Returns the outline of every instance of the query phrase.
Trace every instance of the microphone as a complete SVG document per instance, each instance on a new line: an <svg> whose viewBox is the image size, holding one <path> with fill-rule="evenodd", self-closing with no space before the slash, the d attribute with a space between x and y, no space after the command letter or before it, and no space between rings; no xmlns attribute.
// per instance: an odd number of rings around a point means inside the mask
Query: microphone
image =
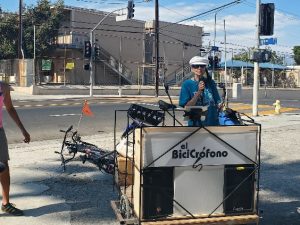
<svg viewBox="0 0 300 225"><path fill-rule="evenodd" d="M203 94L204 90L201 90L200 97L200 101L202 105L204 104L203 101ZM200 77L199 81L199 85L202 81L204 84L205 87L205 78L204 77Z"/></svg>

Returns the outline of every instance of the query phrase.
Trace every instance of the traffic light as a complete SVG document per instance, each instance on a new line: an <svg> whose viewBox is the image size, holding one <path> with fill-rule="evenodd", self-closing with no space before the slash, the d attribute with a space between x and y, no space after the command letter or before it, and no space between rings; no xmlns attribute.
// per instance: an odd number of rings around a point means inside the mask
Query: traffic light
<svg viewBox="0 0 300 225"><path fill-rule="evenodd" d="M90 64L88 63L86 64L84 64L84 70L90 70Z"/></svg>
<svg viewBox="0 0 300 225"><path fill-rule="evenodd" d="M274 3L269 3L265 4L260 4L260 20L259 24L260 26L260 30L259 34L264 36L268 36L273 35L274 25L274 13L275 7Z"/></svg>
<svg viewBox="0 0 300 225"><path fill-rule="evenodd" d="M261 62L265 63L266 62L270 62L271 61L272 53L271 51L265 50L261 52Z"/></svg>
<svg viewBox="0 0 300 225"><path fill-rule="evenodd" d="M256 50L252 52L251 52L250 56L250 60L255 62L262 63L270 62L272 57L272 52L268 50Z"/></svg>
<svg viewBox="0 0 300 225"><path fill-rule="evenodd" d="M251 51L250 54L250 60L254 62L260 62L261 58L261 54L260 51L256 50L255 51Z"/></svg>
<svg viewBox="0 0 300 225"><path fill-rule="evenodd" d="M90 41L85 41L84 44L84 57L86 58L90 58L91 56L91 45Z"/></svg>
<svg viewBox="0 0 300 225"><path fill-rule="evenodd" d="M96 44L94 47L95 57L98 58L100 57L100 49Z"/></svg>
<svg viewBox="0 0 300 225"><path fill-rule="evenodd" d="M213 61L213 57L211 56L208 57L209 62L209 66L212 67L214 62Z"/></svg>
<svg viewBox="0 0 300 225"><path fill-rule="evenodd" d="M219 60L218 56L214 56L214 68L218 68L219 66Z"/></svg>
<svg viewBox="0 0 300 225"><path fill-rule="evenodd" d="M132 0L129 0L128 2L127 11L128 9L127 15L127 19L132 19L134 16L134 12L135 10L134 9L135 5Z"/></svg>

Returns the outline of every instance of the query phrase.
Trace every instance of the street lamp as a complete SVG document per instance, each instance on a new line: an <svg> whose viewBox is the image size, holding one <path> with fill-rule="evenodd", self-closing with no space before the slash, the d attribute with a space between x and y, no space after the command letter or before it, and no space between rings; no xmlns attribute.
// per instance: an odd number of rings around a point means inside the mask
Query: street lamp
<svg viewBox="0 0 300 225"><path fill-rule="evenodd" d="M91 50L92 53L90 59L89 63L90 65L90 97L93 97L93 90L94 82L93 65L94 48L94 32L101 23L108 17L113 13L122 9L118 9L111 12L104 16L92 30L90 30L90 42L92 47Z"/></svg>
<svg viewBox="0 0 300 225"><path fill-rule="evenodd" d="M216 35L216 21L217 13L219 12L227 7L228 7L228 5L225 7L223 7L216 11L214 15L214 39L213 44L214 42L214 48L215 50ZM213 63L212 68L212 79L214 79L215 63ZM239 4L240 2L240 0L237 0L234 2L233 3ZM213 52L213 59L215 59L215 51L214 49Z"/></svg>

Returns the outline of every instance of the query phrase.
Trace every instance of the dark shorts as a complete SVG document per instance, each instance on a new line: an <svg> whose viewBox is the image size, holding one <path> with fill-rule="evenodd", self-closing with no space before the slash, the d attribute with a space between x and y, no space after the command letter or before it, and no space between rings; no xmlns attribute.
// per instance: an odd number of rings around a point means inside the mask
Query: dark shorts
<svg viewBox="0 0 300 225"><path fill-rule="evenodd" d="M8 146L6 137L5 132L3 128L0 128L0 161L5 162L9 160Z"/></svg>

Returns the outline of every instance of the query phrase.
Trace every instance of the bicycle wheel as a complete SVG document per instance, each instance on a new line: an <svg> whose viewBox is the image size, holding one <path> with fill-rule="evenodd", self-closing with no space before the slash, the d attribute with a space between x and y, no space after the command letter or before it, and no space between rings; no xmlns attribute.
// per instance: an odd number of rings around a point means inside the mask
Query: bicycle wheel
<svg viewBox="0 0 300 225"><path fill-rule="evenodd" d="M131 214L131 210L132 212L129 201L126 195L122 195L120 199L120 213L122 214L123 218L128 219L130 218L132 213Z"/></svg>

